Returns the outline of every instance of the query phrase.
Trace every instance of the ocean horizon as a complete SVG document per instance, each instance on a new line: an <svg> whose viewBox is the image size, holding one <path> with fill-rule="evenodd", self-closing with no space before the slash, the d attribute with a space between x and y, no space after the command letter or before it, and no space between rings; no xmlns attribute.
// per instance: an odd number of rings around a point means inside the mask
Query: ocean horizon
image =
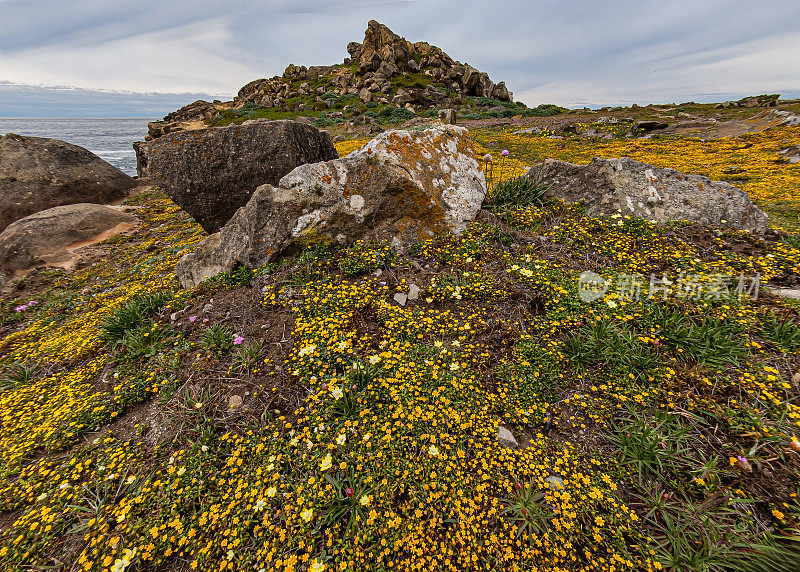
<svg viewBox="0 0 800 572"><path fill-rule="evenodd" d="M147 123L159 119L151 117L118 117L114 118L100 117L96 118L80 117L0 117L0 134L14 133L18 135L59 139L85 148L130 176L136 176L136 160L134 151L132 146L134 142L143 140L147 132Z"/></svg>

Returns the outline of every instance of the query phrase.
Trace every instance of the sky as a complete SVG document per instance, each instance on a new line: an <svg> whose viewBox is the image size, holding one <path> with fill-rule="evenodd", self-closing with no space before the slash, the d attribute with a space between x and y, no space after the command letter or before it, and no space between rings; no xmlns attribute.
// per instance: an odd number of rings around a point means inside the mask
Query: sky
<svg viewBox="0 0 800 572"><path fill-rule="evenodd" d="M159 116L197 99L230 99L242 85L254 79L281 74L287 64L316 65L339 63L347 56L346 46L349 41L362 41L368 20L375 18L412 42L422 40L441 47L453 58L487 72L495 82L504 80L517 99L530 106L551 102L570 107L727 100L760 93L782 93L785 99L800 96L800 1L774 0L765 5L749 0L506 0L498 3L467 0L125 0L0 0L0 116Z"/></svg>

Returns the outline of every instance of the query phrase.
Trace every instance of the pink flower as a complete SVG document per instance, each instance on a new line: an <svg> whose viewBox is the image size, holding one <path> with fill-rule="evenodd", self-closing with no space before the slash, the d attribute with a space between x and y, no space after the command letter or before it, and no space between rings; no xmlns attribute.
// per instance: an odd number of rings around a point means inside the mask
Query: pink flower
<svg viewBox="0 0 800 572"><path fill-rule="evenodd" d="M502 156L505 157L509 155L509 151L507 149L503 149L501 153Z"/></svg>
<svg viewBox="0 0 800 572"><path fill-rule="evenodd" d="M31 302L30 300L27 304L29 307L37 305L37 301L33 300Z"/></svg>
<svg viewBox="0 0 800 572"><path fill-rule="evenodd" d="M243 343L244 339L242 336L236 336L233 341L233 345L240 345Z"/></svg>
<svg viewBox="0 0 800 572"><path fill-rule="evenodd" d="M345 490L346 497L352 497L354 493L354 492L353 488L349 487Z"/></svg>
<svg viewBox="0 0 800 572"><path fill-rule="evenodd" d="M22 305L14 307L14 311L17 312L21 312L27 309L28 306L26 305Z"/></svg>
<svg viewBox="0 0 800 572"><path fill-rule="evenodd" d="M205 324L207 324L209 321L209 319L207 318L205 318L201 321Z"/></svg>
<svg viewBox="0 0 800 572"><path fill-rule="evenodd" d="M190 316L188 319L189 322L195 322L197 318L196 316Z"/></svg>

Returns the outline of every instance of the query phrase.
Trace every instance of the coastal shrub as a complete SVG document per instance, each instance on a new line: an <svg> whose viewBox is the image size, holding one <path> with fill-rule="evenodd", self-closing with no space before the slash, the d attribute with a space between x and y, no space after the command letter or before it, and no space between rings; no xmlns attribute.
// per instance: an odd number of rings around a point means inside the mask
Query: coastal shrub
<svg viewBox="0 0 800 572"><path fill-rule="evenodd" d="M369 111L365 112L365 116L373 118L382 124L403 122L415 117L415 114L408 109L391 106L387 106L378 111L379 112Z"/></svg>

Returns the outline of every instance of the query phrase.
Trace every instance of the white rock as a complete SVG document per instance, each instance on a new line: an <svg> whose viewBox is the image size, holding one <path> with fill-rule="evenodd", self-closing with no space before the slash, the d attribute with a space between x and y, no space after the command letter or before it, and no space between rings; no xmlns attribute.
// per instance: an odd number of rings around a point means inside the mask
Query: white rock
<svg viewBox="0 0 800 572"><path fill-rule="evenodd" d="M412 283L409 287L408 298L408 300L417 300L419 297L420 292L420 288L415 284Z"/></svg>
<svg viewBox="0 0 800 572"><path fill-rule="evenodd" d="M519 446L518 442L510 431L501 425L498 425L498 440L501 444L505 446L516 450Z"/></svg>
<svg viewBox="0 0 800 572"><path fill-rule="evenodd" d="M395 302L404 307L408 299L408 295L407 294L399 292L395 294L393 298Z"/></svg>

